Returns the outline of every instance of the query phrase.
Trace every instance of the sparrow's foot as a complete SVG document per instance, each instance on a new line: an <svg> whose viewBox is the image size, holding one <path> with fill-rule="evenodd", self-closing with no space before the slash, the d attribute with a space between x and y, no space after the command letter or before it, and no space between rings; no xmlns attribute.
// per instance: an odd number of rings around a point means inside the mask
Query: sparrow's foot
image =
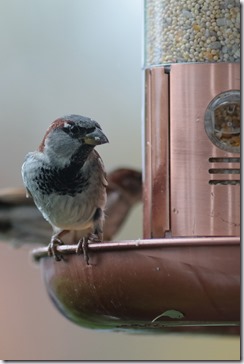
<svg viewBox="0 0 244 364"><path fill-rule="evenodd" d="M83 237L83 238L79 240L78 245L77 243L76 253L79 254L83 253L83 256L85 261L87 265L91 265L89 263L88 246L88 240L90 240L86 237Z"/></svg>
<svg viewBox="0 0 244 364"><path fill-rule="evenodd" d="M62 240L57 237L53 236L50 243L48 246L48 255L54 257L56 261L60 261L63 260L63 256L57 251L57 247L64 244L63 243Z"/></svg>
<svg viewBox="0 0 244 364"><path fill-rule="evenodd" d="M89 264L90 266L89 261L88 248L89 242L101 242L101 238L99 235L92 233L87 236L88 237L83 237L83 238L79 240L78 245L77 243L76 253L79 254L83 253L84 259L88 266Z"/></svg>
<svg viewBox="0 0 244 364"><path fill-rule="evenodd" d="M91 233L90 235L89 233L88 240L91 242L101 242L102 240L102 236L99 235L101 234L97 234Z"/></svg>

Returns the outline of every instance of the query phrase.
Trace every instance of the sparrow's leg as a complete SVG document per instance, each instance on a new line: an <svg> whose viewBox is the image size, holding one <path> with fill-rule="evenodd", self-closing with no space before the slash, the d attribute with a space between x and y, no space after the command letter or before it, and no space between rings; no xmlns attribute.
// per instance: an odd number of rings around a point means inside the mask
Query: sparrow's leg
<svg viewBox="0 0 244 364"><path fill-rule="evenodd" d="M79 240L78 245L77 243L76 253L79 254L83 253L84 259L88 266L89 264L90 266L89 261L88 248L89 242L101 242L102 240L102 236L100 232L99 234L95 232L96 233L91 233Z"/></svg>
<svg viewBox="0 0 244 364"><path fill-rule="evenodd" d="M63 260L63 256L57 251L57 247L61 245L63 245L63 241L59 238L66 233L67 233L67 230L62 230L62 231L57 233L52 236L51 241L48 246L48 255L54 257L56 261L60 261Z"/></svg>
<svg viewBox="0 0 244 364"><path fill-rule="evenodd" d="M90 265L89 262L88 247L89 235L86 237L84 237L80 239L77 245L76 252L78 255L82 253L85 261L87 265Z"/></svg>
<svg viewBox="0 0 244 364"><path fill-rule="evenodd" d="M93 218L94 222L94 234L91 234L90 236L90 240L94 242L101 242L103 239L103 231L104 217L104 213L101 208L97 208L96 212Z"/></svg>
<svg viewBox="0 0 244 364"><path fill-rule="evenodd" d="M83 252L83 256L88 266L89 265L88 246L89 242L101 242L103 239L103 230L104 214L101 208L97 208L93 217L94 225L94 231L93 233L89 233L86 237L82 238L78 243L76 251L77 254L81 254L81 252Z"/></svg>

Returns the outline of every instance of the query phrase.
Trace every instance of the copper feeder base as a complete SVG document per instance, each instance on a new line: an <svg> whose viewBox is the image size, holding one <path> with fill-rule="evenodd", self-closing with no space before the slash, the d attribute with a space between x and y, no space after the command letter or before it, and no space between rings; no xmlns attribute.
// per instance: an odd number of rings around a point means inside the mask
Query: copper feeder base
<svg viewBox="0 0 244 364"><path fill-rule="evenodd" d="M74 255L75 245L60 246L58 250L64 254L64 261L56 262L53 258L47 257L47 248L40 248L33 251L33 257L40 260L41 270L48 293L55 305L63 315L80 326L99 329L107 329L115 331L129 331L138 332L189 331L235 333L239 332L240 308L240 241L239 237L220 237L208 238L191 238L155 239L131 241L109 242L89 245L90 266L86 264L82 256Z"/></svg>

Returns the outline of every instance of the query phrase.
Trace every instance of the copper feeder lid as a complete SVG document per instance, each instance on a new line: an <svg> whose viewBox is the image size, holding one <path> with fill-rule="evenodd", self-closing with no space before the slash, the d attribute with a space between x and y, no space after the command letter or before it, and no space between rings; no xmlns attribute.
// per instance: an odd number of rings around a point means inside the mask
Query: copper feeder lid
<svg viewBox="0 0 244 364"><path fill-rule="evenodd" d="M87 265L82 256L75 254L76 245L64 245L59 247L59 252L63 254L65 260L58 262L47 256L47 247L34 250L33 255L34 259L39 260L42 273L48 294L58 309L66 317L77 324L84 327L117 331L141 331L146 333L151 332L199 330L206 332L237 333L240 317L240 239L236 237L204 237L194 238L170 238L128 241L93 243L89 245L90 265Z"/></svg>

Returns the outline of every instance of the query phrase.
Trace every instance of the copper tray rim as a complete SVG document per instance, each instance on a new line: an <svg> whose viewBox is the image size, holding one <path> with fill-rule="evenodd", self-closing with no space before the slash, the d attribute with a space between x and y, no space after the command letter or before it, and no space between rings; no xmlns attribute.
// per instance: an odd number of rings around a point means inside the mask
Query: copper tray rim
<svg viewBox="0 0 244 364"><path fill-rule="evenodd" d="M205 246L209 247L214 246L240 246L240 237L232 236L228 237L224 236L220 236L216 237L180 237L172 238L150 239L146 239L126 240L97 243L89 243L89 250L92 251L102 252L107 251L132 250L145 249L149 249L166 248L175 247L179 248L194 247L196 248ZM52 258L49 254L48 246L33 249L31 253L33 258L37 262L43 258ZM57 247L57 252L63 255L77 254L77 244L73 244L67 245L61 245Z"/></svg>

